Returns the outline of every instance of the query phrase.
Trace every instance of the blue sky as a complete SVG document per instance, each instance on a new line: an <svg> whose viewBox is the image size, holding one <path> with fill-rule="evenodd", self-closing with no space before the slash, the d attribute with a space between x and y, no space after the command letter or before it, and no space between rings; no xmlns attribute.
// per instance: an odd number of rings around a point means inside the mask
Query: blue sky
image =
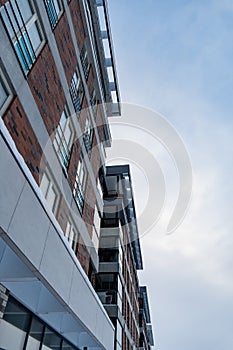
<svg viewBox="0 0 233 350"><path fill-rule="evenodd" d="M141 281L148 285L156 347L161 350L223 350L233 350L233 247L232 202L233 194L232 163L233 143L232 139L233 81L233 2L226 0L133 0L109 0L109 9L121 95L124 102L143 106L159 112L173 125L183 140L190 155L193 169L193 194L189 210L183 222L173 234L168 236L164 232L164 225L170 213L169 198L175 197L177 184L175 172L165 155L157 158L164 170L167 187L167 199L161 223L141 239L145 270L141 275ZM136 171L135 176L135 195L139 213L144 197L145 187Z"/></svg>

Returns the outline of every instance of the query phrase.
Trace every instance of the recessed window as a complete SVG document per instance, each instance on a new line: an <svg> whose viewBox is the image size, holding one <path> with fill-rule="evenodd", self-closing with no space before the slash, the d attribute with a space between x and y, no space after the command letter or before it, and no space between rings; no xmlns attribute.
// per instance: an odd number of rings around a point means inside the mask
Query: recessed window
<svg viewBox="0 0 233 350"><path fill-rule="evenodd" d="M21 65L26 75L27 74L35 60L38 53L42 45L43 38L38 17L36 13L33 5L33 1L25 0L10 0L0 9L2 18L8 31L10 37L14 46L15 50Z"/></svg>
<svg viewBox="0 0 233 350"><path fill-rule="evenodd" d="M60 121L56 130L56 131L53 143L56 152L63 167L66 169L68 166L71 154L71 150L74 138L74 134L75 134L73 125L68 115L67 109L65 108L61 116Z"/></svg>
<svg viewBox="0 0 233 350"><path fill-rule="evenodd" d="M87 174L86 165L85 167L83 156L81 155L78 165L76 177L73 192L74 198L78 207L79 211L82 213L83 208L84 204L84 200L86 184L87 180Z"/></svg>
<svg viewBox="0 0 233 350"><path fill-rule="evenodd" d="M90 102L93 109L94 115L96 114L97 108L97 99L95 90L94 87L91 95L91 97Z"/></svg>
<svg viewBox="0 0 233 350"><path fill-rule="evenodd" d="M65 235L68 240L69 243L74 252L76 252L78 241L78 234L71 220L68 220L67 223Z"/></svg>
<svg viewBox="0 0 233 350"><path fill-rule="evenodd" d="M0 115L2 115L6 109L9 104L10 101L12 97L12 94L9 86L5 78L1 69L0 70Z"/></svg>
<svg viewBox="0 0 233 350"><path fill-rule="evenodd" d="M90 65L89 64L88 58L87 51L85 47L84 45L80 53L80 57L83 70L85 78L87 79L88 78L89 68Z"/></svg>
<svg viewBox="0 0 233 350"><path fill-rule="evenodd" d="M83 88L81 80L77 69L76 69L73 76L70 86L70 91L71 97L75 111L75 112L79 112L81 110L81 106L83 94Z"/></svg>
<svg viewBox="0 0 233 350"><path fill-rule="evenodd" d="M84 133L83 137L84 143L86 150L90 157L91 150L92 148L93 134L93 127L90 118L89 114L86 119Z"/></svg>
<svg viewBox="0 0 233 350"><path fill-rule="evenodd" d="M55 0L44 0L46 8L46 9L49 19L52 29L54 29L58 22L61 14L62 12L62 6L60 2L61 1Z"/></svg>
<svg viewBox="0 0 233 350"><path fill-rule="evenodd" d="M43 175L40 185L40 188L44 196L47 201L49 207L54 214L55 214L58 206L59 197L59 193L57 188L52 178L52 176L48 169L47 168Z"/></svg>

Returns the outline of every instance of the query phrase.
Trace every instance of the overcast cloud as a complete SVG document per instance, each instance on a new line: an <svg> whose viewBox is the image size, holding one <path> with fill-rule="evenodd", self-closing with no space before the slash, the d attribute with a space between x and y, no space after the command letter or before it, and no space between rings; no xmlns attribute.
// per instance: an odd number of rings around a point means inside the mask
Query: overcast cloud
<svg viewBox="0 0 233 350"><path fill-rule="evenodd" d="M178 181L175 167L166 152L159 144L153 151L164 174L167 189L165 206L159 222L141 241L144 264L144 271L140 274L141 282L148 285L156 348L163 350L223 350L233 350L233 247L232 202L233 194L232 159L233 143L232 139L233 75L232 63L233 51L233 2L226 0L142 0L109 0L109 6L120 87L123 101L141 105L159 112L172 124L184 141L192 162L193 172L193 191L191 204L184 221L172 235L165 235L166 229L177 194ZM145 194L146 180L138 169L134 169L134 190L139 216L145 204ZM156 191L156 179L154 185Z"/></svg>

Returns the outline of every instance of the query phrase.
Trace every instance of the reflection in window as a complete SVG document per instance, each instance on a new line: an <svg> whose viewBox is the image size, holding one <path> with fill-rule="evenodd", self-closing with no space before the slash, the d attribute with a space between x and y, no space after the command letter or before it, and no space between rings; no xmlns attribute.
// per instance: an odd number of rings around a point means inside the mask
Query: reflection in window
<svg viewBox="0 0 233 350"><path fill-rule="evenodd" d="M15 50L21 65L25 73L27 73L36 59L36 54L40 47L43 40L38 18L31 1L27 0L10 0L0 9L2 18L8 31L10 37L14 46Z"/></svg>

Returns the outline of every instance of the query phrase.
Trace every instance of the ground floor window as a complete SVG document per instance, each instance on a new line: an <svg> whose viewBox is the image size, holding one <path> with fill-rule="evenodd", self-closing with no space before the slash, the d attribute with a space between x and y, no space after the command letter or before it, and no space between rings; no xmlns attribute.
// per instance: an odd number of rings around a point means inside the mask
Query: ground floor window
<svg viewBox="0 0 233 350"><path fill-rule="evenodd" d="M3 318L0 323L0 349L4 350L8 350L12 349L17 350L36 350L44 349L64 350L62 349L71 350L79 350L66 340L59 334L32 313L15 299L10 296L7 303Z"/></svg>

